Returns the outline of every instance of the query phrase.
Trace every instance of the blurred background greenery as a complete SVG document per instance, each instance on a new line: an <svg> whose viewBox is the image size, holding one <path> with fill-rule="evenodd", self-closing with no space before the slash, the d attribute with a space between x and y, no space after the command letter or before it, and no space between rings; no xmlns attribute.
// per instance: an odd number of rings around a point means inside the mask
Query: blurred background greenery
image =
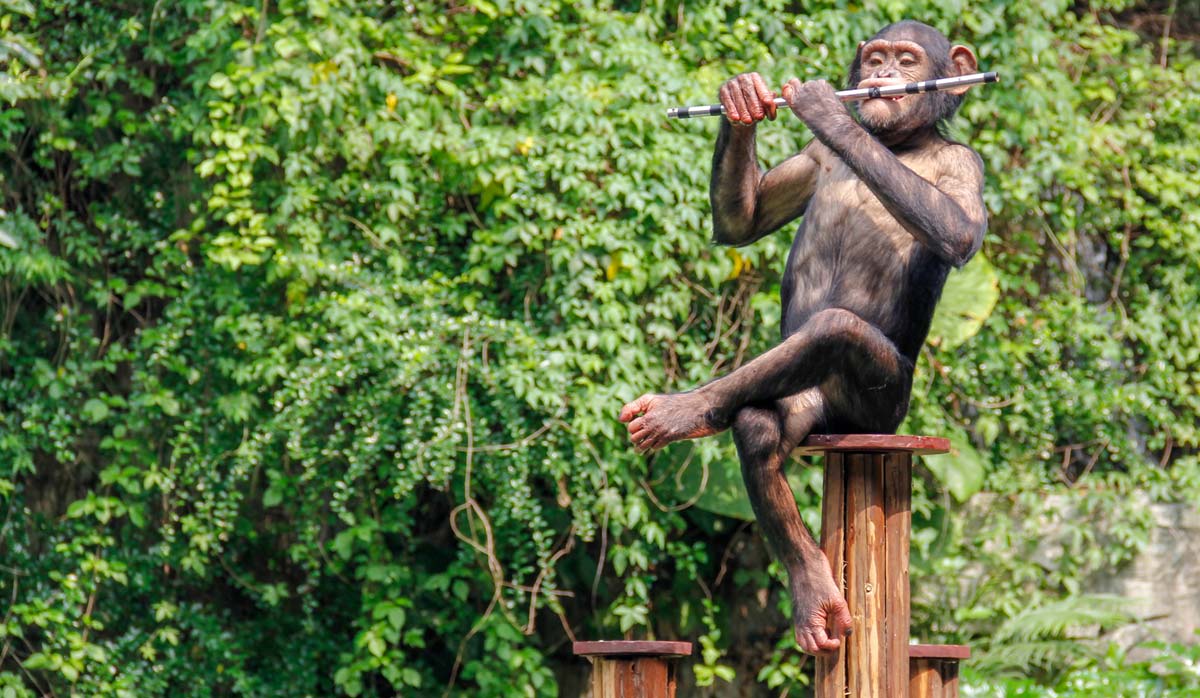
<svg viewBox="0 0 1200 698"><path fill-rule="evenodd" d="M1196 502L1200 493L1200 6L1193 0L887 1L669 0L648 3L537 0L182 0L150 2L0 1L0 696L576 696L587 668L569 655L571 637L694 639L702 650L685 672L682 695L805 695L810 670L791 642L779 568L770 564L749 516L728 436L637 457L614 418L622 402L650 390L685 388L727 371L777 341L779 275L792 226L744 250L710 245L707 182L715 121L667 122L665 107L712 102L720 82L739 71L843 81L855 44L894 19L920 18L970 46L1005 82L972 91L951 131L982 153L991 226L982 255L952 279L918 372L912 412L902 431L950 436L956 454L927 460L914 489L914 637L973 644L966 682L971 695L1083 696L1200 695L1197 649L1163 641L1127 653L1095 632L1131 622L1127 607L1087 592L1147 545L1151 503ZM777 163L808 139L799 121L785 114L760 130L760 155ZM797 462L791 476L805 520L818 524L820 472Z"/></svg>

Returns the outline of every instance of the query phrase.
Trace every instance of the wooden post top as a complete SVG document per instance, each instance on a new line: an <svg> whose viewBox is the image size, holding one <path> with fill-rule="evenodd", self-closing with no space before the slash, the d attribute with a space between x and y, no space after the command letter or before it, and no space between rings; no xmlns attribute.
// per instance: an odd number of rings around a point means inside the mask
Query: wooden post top
<svg viewBox="0 0 1200 698"><path fill-rule="evenodd" d="M885 453L908 453L916 455L932 455L949 453L950 446L948 438L912 435L862 434L818 434L809 436L796 451L801 455L812 455L830 452Z"/></svg>
<svg viewBox="0 0 1200 698"><path fill-rule="evenodd" d="M580 656L626 656L658 657L691 656L693 647L691 642L669 641L574 641L573 646L573 654Z"/></svg>
<svg viewBox="0 0 1200 698"><path fill-rule="evenodd" d="M909 655L911 659L938 659L942 660L951 659L962 660L969 659L971 655L969 646L963 645L944 645L910 644L909 649Z"/></svg>

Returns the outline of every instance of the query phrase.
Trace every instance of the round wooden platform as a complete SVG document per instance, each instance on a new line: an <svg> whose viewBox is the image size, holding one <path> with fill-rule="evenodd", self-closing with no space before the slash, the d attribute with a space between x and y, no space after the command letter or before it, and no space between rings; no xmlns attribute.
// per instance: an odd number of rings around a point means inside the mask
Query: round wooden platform
<svg viewBox="0 0 1200 698"><path fill-rule="evenodd" d="M820 434L809 436L796 451L802 455L813 455L830 452L887 453L906 452L916 455L932 455L949 453L950 446L948 438L913 435L855 434Z"/></svg>
<svg viewBox="0 0 1200 698"><path fill-rule="evenodd" d="M970 647L965 645L944 645L910 644L909 649L909 659L953 659L964 660L970 658Z"/></svg>
<svg viewBox="0 0 1200 698"><path fill-rule="evenodd" d="M693 647L692 643L676 641L574 641L573 646L573 654L580 656L691 656Z"/></svg>

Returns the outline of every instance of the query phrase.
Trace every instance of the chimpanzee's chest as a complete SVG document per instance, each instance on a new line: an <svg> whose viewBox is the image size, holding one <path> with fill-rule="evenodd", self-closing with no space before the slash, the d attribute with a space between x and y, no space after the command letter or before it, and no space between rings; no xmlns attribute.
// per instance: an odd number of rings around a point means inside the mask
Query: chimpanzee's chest
<svg viewBox="0 0 1200 698"><path fill-rule="evenodd" d="M793 245L784 281L785 326L798 326L808 315L824 307L841 307L857 313L887 330L888 320L906 316L904 308L912 264L919 264L919 243L888 209L882 200L839 159L833 156L823 164L817 186L805 214L802 228ZM899 158L909 169L931 182L934 176L930 162L912 155Z"/></svg>
<svg viewBox="0 0 1200 698"><path fill-rule="evenodd" d="M852 260L859 266L871 267L877 265L891 267L910 256L917 241L880 197L840 159L829 152L821 167L818 182L806 213L805 238L803 244L818 256L834 256L840 260ZM883 182L883 186L896 187L896 198L912 199L911 192L906 191L913 173L931 183L936 181L936 171L931 158L918 152L901 154L897 158L906 169L895 168L896 179Z"/></svg>

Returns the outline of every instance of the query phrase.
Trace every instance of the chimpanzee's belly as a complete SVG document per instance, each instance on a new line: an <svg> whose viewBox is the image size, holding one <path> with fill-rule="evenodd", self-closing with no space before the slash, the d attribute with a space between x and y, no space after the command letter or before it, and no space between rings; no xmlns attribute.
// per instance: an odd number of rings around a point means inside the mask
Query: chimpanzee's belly
<svg viewBox="0 0 1200 698"><path fill-rule="evenodd" d="M790 253L782 285L784 336L792 334L813 314L827 308L841 308L854 313L891 336L910 319L905 301L913 256L911 246L915 243L910 236L908 247L897 246L869 226L857 225L852 228L839 226L833 231L811 229L814 221L806 220Z"/></svg>

